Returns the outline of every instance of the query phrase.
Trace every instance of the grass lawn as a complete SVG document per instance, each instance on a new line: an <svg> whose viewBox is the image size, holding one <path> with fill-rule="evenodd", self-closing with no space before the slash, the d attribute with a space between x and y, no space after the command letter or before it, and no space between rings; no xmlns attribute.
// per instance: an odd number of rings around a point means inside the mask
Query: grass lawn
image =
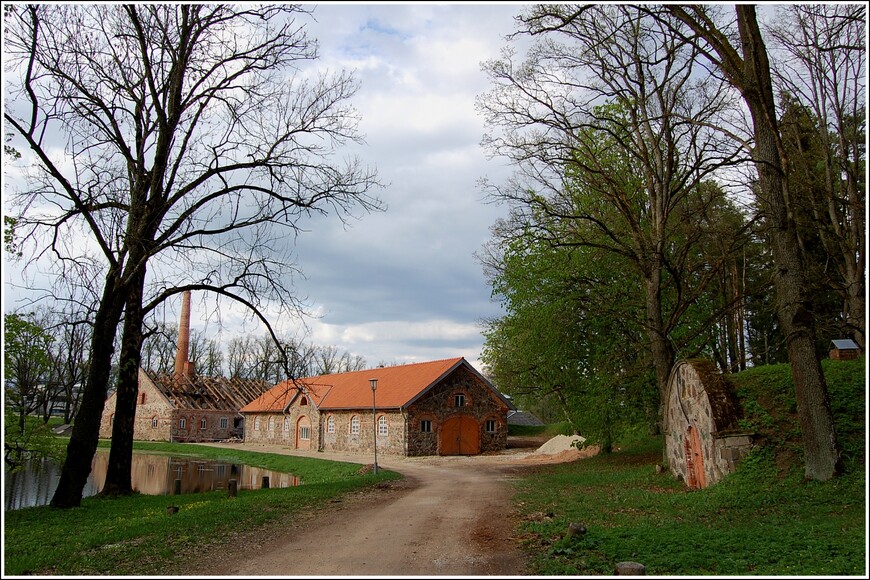
<svg viewBox="0 0 870 580"><path fill-rule="evenodd" d="M383 470L376 476L369 472L361 474L358 464L183 444L136 442L135 450L161 452L235 462L293 474L302 478L303 486L258 490L240 490L235 498L229 498L225 491L169 496L134 495L122 498L84 498L80 507L67 510L59 510L44 506L11 511L4 514L4 575L161 575L190 548L212 545L235 533L255 529L277 519L290 517L301 510L319 506L339 495L386 480L401 478L399 474ZM166 512L169 505L178 506L179 512L171 515Z"/></svg>
<svg viewBox="0 0 870 580"><path fill-rule="evenodd" d="M804 481L799 432L796 423L793 389L787 364L761 368L732 377L744 410L745 426L755 431L760 445L739 465L737 472L708 489L690 491L668 472L656 473L655 465L662 463L662 439L633 442L620 452L560 465L541 467L517 483L516 503L522 519L519 532L530 557L534 575L613 575L617 562L632 561L645 565L647 575L763 575L834 575L867 577L866 444L866 384L863 360L852 363L824 361L831 403L846 468L845 474L823 483ZM568 525L573 522L585 524L586 534L567 535Z"/></svg>

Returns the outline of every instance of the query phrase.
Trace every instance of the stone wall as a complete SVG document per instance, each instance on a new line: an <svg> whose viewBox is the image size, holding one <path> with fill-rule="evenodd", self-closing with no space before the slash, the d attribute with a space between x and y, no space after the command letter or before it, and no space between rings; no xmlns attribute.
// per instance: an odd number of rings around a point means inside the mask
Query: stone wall
<svg viewBox="0 0 870 580"><path fill-rule="evenodd" d="M179 442L191 442L224 440L241 435L241 430L233 428L239 417L238 413L229 411L209 410L182 409L172 411L171 441ZM202 425L205 419L205 426Z"/></svg>
<svg viewBox="0 0 870 580"><path fill-rule="evenodd" d="M374 453L374 444L373 419L371 410L332 411L328 410L321 414L322 445L320 449L327 451L340 451L366 453ZM406 455L406 415L398 410L380 410L376 411L376 421L380 422L383 416L386 420L387 431L386 435L379 432L377 436L378 453L394 455ZM358 432L354 434L352 428L354 416L358 419L359 425ZM330 432L330 422L334 423L334 431Z"/></svg>
<svg viewBox="0 0 870 580"><path fill-rule="evenodd" d="M159 391L140 369L139 376L139 389L134 424L134 439L146 441L169 441L172 424L172 407ZM116 407L116 394L113 393L106 401L101 419L99 435L100 438L108 439L112 438L112 428Z"/></svg>
<svg viewBox="0 0 870 580"><path fill-rule="evenodd" d="M672 371L668 385L664 414L664 432L669 471L692 487L705 487L714 484L733 471L739 461L750 450L752 443L752 434L739 429L740 412L731 386L708 360L679 361ZM693 463L698 465L699 472L692 472ZM693 457L688 455L693 450Z"/></svg>
<svg viewBox="0 0 870 580"><path fill-rule="evenodd" d="M407 456L418 456L439 454L441 450L439 445L442 425L445 420L456 415L464 415L472 417L479 425L480 452L496 451L505 449L507 445L507 408L492 392L488 386L481 384L480 380L465 368L461 367L432 388L409 408L408 417L408 445ZM459 409L454 404L456 394L463 395L465 405ZM427 433L421 431L421 422L425 420L431 421L431 432ZM495 422L495 431L486 432L486 422L489 418Z"/></svg>

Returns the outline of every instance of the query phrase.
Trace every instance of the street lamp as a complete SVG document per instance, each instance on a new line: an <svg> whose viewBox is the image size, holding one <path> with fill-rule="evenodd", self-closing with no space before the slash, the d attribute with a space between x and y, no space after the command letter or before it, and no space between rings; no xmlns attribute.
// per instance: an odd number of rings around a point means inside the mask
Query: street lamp
<svg viewBox="0 0 870 580"><path fill-rule="evenodd" d="M377 386L377 378L371 378L370 381L372 391L373 403L372 409L373 417L374 452L374 463L373 472L376 476L378 472L377 453L377 428L376 411L375 394Z"/></svg>

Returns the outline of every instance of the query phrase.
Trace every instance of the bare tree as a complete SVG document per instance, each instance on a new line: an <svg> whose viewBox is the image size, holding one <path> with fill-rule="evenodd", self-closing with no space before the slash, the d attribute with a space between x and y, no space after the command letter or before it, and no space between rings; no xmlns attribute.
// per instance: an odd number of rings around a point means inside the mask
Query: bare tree
<svg viewBox="0 0 870 580"><path fill-rule="evenodd" d="M346 215L380 208L380 202L367 193L379 185L375 174L353 158L343 163L334 158L338 146L359 141L356 113L346 104L358 86L350 74L312 75L304 66L317 58L316 45L296 19L308 12L299 6L153 5L31 5L18 7L7 21L7 45L16 76L10 88L17 104L3 118L36 158L28 187L15 199L21 212L15 227L37 256L50 253L59 274L75 278L98 270L103 278L94 322L89 373L53 507L78 506L96 447L117 329L124 312L117 403L106 488L129 493L130 460L143 320L163 301L186 290L203 290L242 304L275 336L265 310L295 317L304 310L291 285L295 269L288 243L302 218L313 213ZM51 154L59 134L66 138L63 162Z"/></svg>
<svg viewBox="0 0 870 580"><path fill-rule="evenodd" d="M704 58L740 92L752 118L754 138L750 151L758 173L757 200L763 216L776 269L774 281L777 294L778 318L786 339L799 414L805 454L805 477L815 480L827 480L840 472L842 464L827 392L827 387L816 348L816 333L805 265L799 244L788 187L789 159L781 137L776 108L769 56L757 19L755 5L741 5L735 7L736 22L722 24L717 21L717 7L665 5L661 8L665 22L676 16L689 30L684 39L697 44Z"/></svg>
<svg viewBox="0 0 870 580"><path fill-rule="evenodd" d="M821 143L824 163L822 189L810 191L806 199L813 225L833 266L820 268L819 273L842 299L846 322L861 348L865 347L866 277L866 191L865 168L866 108L866 5L853 4L795 4L778 8L776 20L768 28L773 42L772 51L779 51L782 56L772 61L773 78L775 85L810 109L819 123L817 136ZM817 168L802 167L799 180L810 181L804 173Z"/></svg>

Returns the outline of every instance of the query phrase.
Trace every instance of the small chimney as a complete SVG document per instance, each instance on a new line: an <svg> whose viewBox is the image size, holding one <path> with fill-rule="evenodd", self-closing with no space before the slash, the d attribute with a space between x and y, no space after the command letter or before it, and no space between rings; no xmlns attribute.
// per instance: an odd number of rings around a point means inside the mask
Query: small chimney
<svg viewBox="0 0 870 580"><path fill-rule="evenodd" d="M187 376L191 366L188 359L189 353L190 327L190 291L183 291L183 297L180 322L179 321L177 352L174 371L175 379L178 380L183 376Z"/></svg>

